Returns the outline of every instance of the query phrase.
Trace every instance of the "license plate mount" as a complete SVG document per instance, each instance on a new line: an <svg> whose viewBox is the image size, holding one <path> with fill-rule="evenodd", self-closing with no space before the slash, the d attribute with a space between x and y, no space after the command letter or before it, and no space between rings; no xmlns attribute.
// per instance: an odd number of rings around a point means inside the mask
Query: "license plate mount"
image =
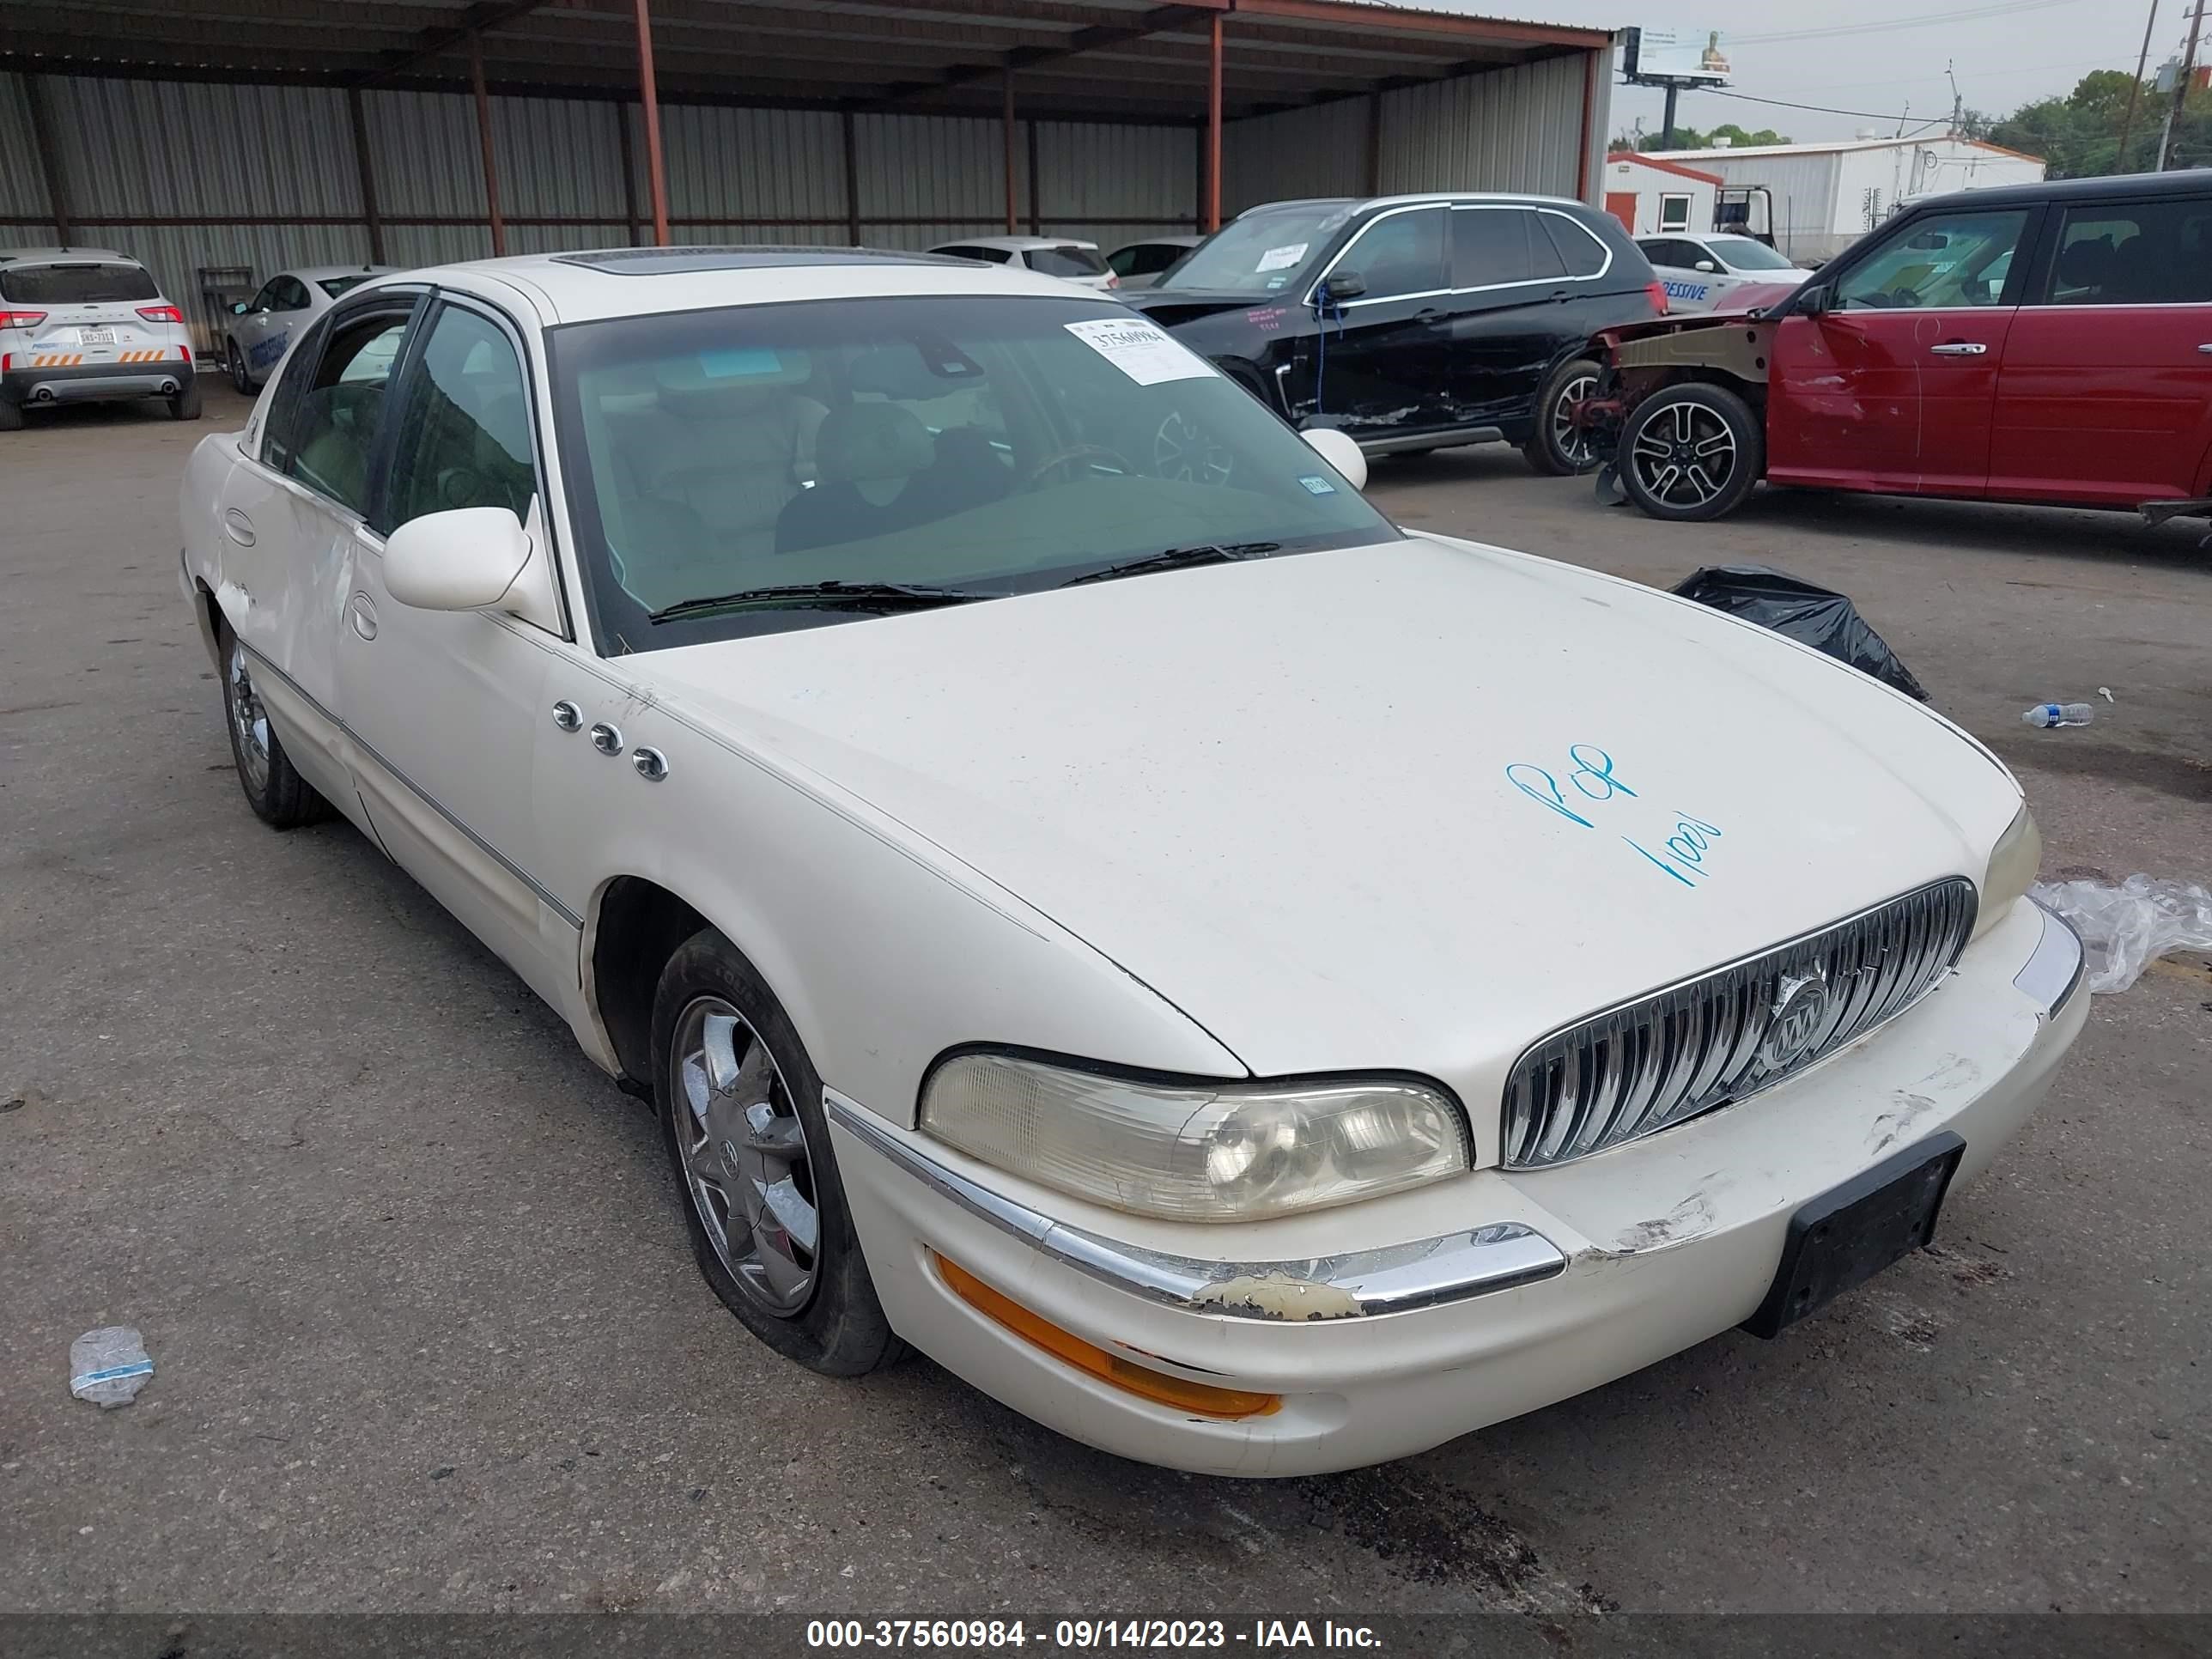
<svg viewBox="0 0 2212 1659"><path fill-rule="evenodd" d="M116 331L112 326L84 326L78 329L80 346L112 345L116 343Z"/></svg>
<svg viewBox="0 0 2212 1659"><path fill-rule="evenodd" d="M1931 1241L1943 1200L1966 1146L1962 1138L1946 1130L1900 1152L1854 1179L1806 1203L1791 1218L1779 1267L1764 1302L1741 1328L1753 1335L1770 1338Z"/></svg>

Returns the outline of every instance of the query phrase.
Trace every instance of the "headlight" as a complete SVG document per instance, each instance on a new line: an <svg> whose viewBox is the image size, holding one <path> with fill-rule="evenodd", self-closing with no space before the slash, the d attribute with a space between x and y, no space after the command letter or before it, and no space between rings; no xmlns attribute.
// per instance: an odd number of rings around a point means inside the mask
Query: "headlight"
<svg viewBox="0 0 2212 1659"><path fill-rule="evenodd" d="M1972 937L1978 939L2004 916L2033 882L2039 872L2042 849L2039 832L2025 803L1993 848L1980 890L1979 907Z"/></svg>
<svg viewBox="0 0 2212 1659"><path fill-rule="evenodd" d="M1469 1168L1469 1144L1462 1113L1436 1089L1392 1080L1259 1084L1149 1082L1058 1066L1012 1055L973 1053L951 1059L934 1071L925 1088L919 1120L923 1131L1003 1170L1123 1212L1182 1221L1240 1221L1349 1202L1439 1180Z"/></svg>

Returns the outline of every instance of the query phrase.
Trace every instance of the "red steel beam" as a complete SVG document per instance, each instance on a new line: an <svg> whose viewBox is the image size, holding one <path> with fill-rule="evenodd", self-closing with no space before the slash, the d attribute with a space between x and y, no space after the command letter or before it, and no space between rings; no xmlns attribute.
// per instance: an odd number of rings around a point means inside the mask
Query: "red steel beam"
<svg viewBox="0 0 2212 1659"><path fill-rule="evenodd" d="M494 131L478 40L472 34L469 41L471 76L479 135L483 179L493 257L505 256L505 230L499 204Z"/></svg>
<svg viewBox="0 0 2212 1659"><path fill-rule="evenodd" d="M1587 200L1589 193L1589 167L1591 152L1595 140L1591 128L1596 106L1601 52L1593 51L1586 54L1583 93L1582 118L1579 125L1581 144L1577 161L1577 182L1575 193L1577 199Z"/></svg>
<svg viewBox="0 0 2212 1659"><path fill-rule="evenodd" d="M656 75L653 58L648 0L635 0L643 119L647 147L649 185L656 246L670 245L668 210Z"/></svg>
<svg viewBox="0 0 2212 1659"><path fill-rule="evenodd" d="M1224 29L1223 17L1218 11L1211 17L1206 144L1206 192L1204 229L1210 234L1219 230L1221 222Z"/></svg>

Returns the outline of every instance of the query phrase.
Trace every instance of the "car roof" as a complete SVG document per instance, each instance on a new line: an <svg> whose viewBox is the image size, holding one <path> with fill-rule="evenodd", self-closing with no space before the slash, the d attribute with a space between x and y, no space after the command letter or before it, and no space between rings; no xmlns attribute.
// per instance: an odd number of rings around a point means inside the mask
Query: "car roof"
<svg viewBox="0 0 2212 1659"><path fill-rule="evenodd" d="M817 299L973 295L1030 296L1067 303L1113 304L1059 280L1013 265L997 265L927 253L865 249L744 246L621 249L576 253L526 255L396 272L349 292L347 301L380 289L434 285L507 301L526 296L547 326L602 319Z"/></svg>
<svg viewBox="0 0 2212 1659"><path fill-rule="evenodd" d="M1543 206L1591 212L1589 204L1571 198L1536 193L1489 191L1431 191L1360 198L1347 197L1289 199L1256 204L1237 216L1239 219L1266 212L1291 209L1313 210L1328 209L1347 210L1357 215L1393 207L1434 204L1500 204Z"/></svg>
<svg viewBox="0 0 2212 1659"><path fill-rule="evenodd" d="M1151 246L1195 246L1207 239L1203 234L1181 233L1169 233L1140 237L1121 246L1121 249Z"/></svg>
<svg viewBox="0 0 2212 1659"><path fill-rule="evenodd" d="M1072 246L1095 250L1098 244L1076 238L1018 235L996 235L959 238L935 245L939 248L952 246L981 246L1018 251Z"/></svg>
<svg viewBox="0 0 2212 1659"><path fill-rule="evenodd" d="M390 274L405 268L379 264L333 264L307 267L290 267L274 274L316 282L349 276Z"/></svg>
<svg viewBox="0 0 2212 1659"><path fill-rule="evenodd" d="M1917 216L1931 208L1951 210L1963 204L1997 207L2079 200L2123 200L2212 194L2212 168L2201 167L2172 172L2086 178L1995 186L1921 197L1907 210Z"/></svg>
<svg viewBox="0 0 2212 1659"><path fill-rule="evenodd" d="M141 263L126 253L106 248L76 246L47 246L0 247L0 261L24 264L40 264L88 261L120 263L136 265Z"/></svg>

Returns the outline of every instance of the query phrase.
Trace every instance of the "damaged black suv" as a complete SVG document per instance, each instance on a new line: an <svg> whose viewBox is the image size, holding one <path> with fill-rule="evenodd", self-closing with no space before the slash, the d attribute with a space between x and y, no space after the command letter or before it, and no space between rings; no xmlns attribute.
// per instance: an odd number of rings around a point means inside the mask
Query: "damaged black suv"
<svg viewBox="0 0 2212 1659"><path fill-rule="evenodd" d="M1519 446L1539 471L1583 471L1594 459L1571 410L1595 386L1596 366L1582 354L1598 330L1663 314L1665 296L1647 260L1616 220L1577 201L1534 196L1443 194L1273 203L1248 210L1188 255L1157 288L1125 296L1127 302L1200 352L1296 426L1334 426L1353 436L1369 455L1421 453L1449 446L1501 441Z"/></svg>

